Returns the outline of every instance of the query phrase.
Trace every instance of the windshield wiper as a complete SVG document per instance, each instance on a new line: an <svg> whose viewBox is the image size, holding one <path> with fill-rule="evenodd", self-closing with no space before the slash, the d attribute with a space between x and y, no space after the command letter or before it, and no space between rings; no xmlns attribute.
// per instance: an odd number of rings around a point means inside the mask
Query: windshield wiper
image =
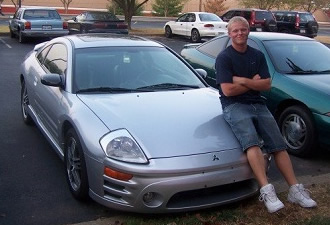
<svg viewBox="0 0 330 225"><path fill-rule="evenodd" d="M94 87L96 88L91 88L81 89L76 92L77 93L88 93L97 92L114 93L118 93L133 92L137 92L137 89L131 89L115 87Z"/></svg>
<svg viewBox="0 0 330 225"><path fill-rule="evenodd" d="M194 89L201 88L197 85L187 85L183 84L167 83L160 83L162 84L158 84L146 86L138 88L136 89L141 90L147 90L164 89L178 90L187 89Z"/></svg>
<svg viewBox="0 0 330 225"><path fill-rule="evenodd" d="M321 71L315 70L295 70L297 71L286 72L286 74L325 74L330 73L330 70L325 70Z"/></svg>

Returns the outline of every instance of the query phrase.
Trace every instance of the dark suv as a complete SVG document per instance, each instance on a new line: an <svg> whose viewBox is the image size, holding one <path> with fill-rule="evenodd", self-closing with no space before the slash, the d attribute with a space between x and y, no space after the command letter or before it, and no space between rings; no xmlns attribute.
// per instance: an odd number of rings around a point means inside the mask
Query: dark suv
<svg viewBox="0 0 330 225"><path fill-rule="evenodd" d="M273 11L273 13L276 19L279 33L280 32L297 34L305 36L312 37L312 38L317 36L318 28L318 24L313 15L309 12L287 11Z"/></svg>
<svg viewBox="0 0 330 225"><path fill-rule="evenodd" d="M276 32L277 30L277 26L276 21L271 11L264 10L258 9L231 9L221 16L222 19L227 22L233 17L236 16L241 16L245 18L249 22L251 31L267 31Z"/></svg>

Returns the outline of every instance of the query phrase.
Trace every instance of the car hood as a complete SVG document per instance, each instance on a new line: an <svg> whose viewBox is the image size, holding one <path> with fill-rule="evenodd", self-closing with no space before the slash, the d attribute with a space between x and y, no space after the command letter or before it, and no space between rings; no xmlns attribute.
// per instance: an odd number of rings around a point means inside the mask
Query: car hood
<svg viewBox="0 0 330 225"><path fill-rule="evenodd" d="M144 151L148 158L168 157L199 154L204 153L240 148L240 146L228 125L223 118L219 95L216 91L210 88L203 88L194 90L151 92L143 93L91 95L79 95L79 97L103 122L110 130L125 129L135 138Z"/></svg>
<svg viewBox="0 0 330 225"><path fill-rule="evenodd" d="M314 75L287 75L287 77L288 77L296 82L298 82L313 88L328 95L330 95L330 74L321 74L317 75L313 74Z"/></svg>

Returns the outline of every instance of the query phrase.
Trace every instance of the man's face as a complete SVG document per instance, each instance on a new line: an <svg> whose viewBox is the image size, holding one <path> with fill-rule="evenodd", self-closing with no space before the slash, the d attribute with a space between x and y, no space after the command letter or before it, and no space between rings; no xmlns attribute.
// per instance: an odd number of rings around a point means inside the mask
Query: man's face
<svg viewBox="0 0 330 225"><path fill-rule="evenodd" d="M249 28L245 23L241 22L234 22L236 23L232 23L230 28L229 29L228 33L231 38L233 43L237 45L243 45L247 43L247 41L249 33Z"/></svg>

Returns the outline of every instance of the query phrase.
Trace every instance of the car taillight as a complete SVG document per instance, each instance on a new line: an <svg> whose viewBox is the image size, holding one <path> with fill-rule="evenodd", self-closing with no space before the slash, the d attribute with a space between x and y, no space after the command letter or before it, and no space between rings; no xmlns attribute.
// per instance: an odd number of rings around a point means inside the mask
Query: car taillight
<svg viewBox="0 0 330 225"><path fill-rule="evenodd" d="M295 28L299 29L300 25L300 19L299 14L297 14L295 24Z"/></svg>
<svg viewBox="0 0 330 225"><path fill-rule="evenodd" d="M214 26L213 24L205 24L204 27L209 27L207 28L211 27L215 27Z"/></svg>
<svg viewBox="0 0 330 225"><path fill-rule="evenodd" d="M31 22L28 21L24 23L24 29L31 29Z"/></svg>
<svg viewBox="0 0 330 225"><path fill-rule="evenodd" d="M106 26L106 23L95 23L94 26L96 28L102 28L100 29L105 28L106 28L107 24Z"/></svg>
<svg viewBox="0 0 330 225"><path fill-rule="evenodd" d="M251 20L250 25L253 26L255 25L256 16L256 12L254 11L252 11L251 14Z"/></svg>
<svg viewBox="0 0 330 225"><path fill-rule="evenodd" d="M117 28L120 29L127 29L128 27L128 25L126 24L117 24Z"/></svg>
<svg viewBox="0 0 330 225"><path fill-rule="evenodd" d="M63 29L68 29L68 23L67 22L63 22Z"/></svg>

